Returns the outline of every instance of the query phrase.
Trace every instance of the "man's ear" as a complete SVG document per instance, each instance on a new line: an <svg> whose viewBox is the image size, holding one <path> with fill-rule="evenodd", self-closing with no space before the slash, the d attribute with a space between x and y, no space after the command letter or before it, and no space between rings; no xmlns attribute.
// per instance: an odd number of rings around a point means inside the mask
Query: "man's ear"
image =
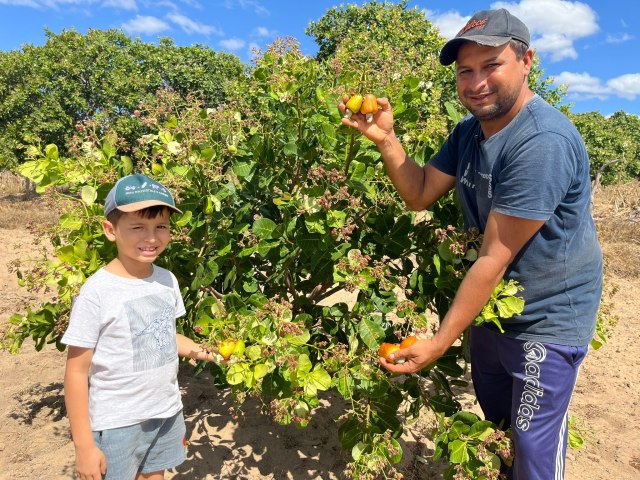
<svg viewBox="0 0 640 480"><path fill-rule="evenodd" d="M533 65L533 58L534 54L533 49L529 48L523 57L523 60L525 68L525 76L528 76L530 72Z"/></svg>
<svg viewBox="0 0 640 480"><path fill-rule="evenodd" d="M106 220L105 219L102 223L102 225L103 231L108 240L114 242L116 239L115 231L115 227L110 221Z"/></svg>

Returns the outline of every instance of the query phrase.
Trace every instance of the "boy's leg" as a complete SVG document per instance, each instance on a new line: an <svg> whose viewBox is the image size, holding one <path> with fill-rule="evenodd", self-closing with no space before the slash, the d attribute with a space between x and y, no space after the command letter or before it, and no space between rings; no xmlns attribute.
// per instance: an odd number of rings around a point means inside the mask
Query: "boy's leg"
<svg viewBox="0 0 640 480"><path fill-rule="evenodd" d="M515 340L485 328L472 328L472 375L478 399L487 419L497 423L504 414L506 404L513 405L510 421L505 426L511 423L515 452L513 471L508 472L509 478L532 480L554 480L563 478L567 439L567 410L577 377L579 367L589 347L572 347ZM505 393L506 375L512 378L512 391Z"/></svg>
<svg viewBox="0 0 640 480"><path fill-rule="evenodd" d="M130 479L134 478L141 462L144 457L146 449L144 446L144 433L139 424L129 426L116 428L93 433L95 442L105 455L107 463L107 470L103 480L115 480Z"/></svg>
<svg viewBox="0 0 640 480"><path fill-rule="evenodd" d="M164 478L164 470L161 471L153 472L146 474L140 473L136 476L136 480L163 480Z"/></svg>

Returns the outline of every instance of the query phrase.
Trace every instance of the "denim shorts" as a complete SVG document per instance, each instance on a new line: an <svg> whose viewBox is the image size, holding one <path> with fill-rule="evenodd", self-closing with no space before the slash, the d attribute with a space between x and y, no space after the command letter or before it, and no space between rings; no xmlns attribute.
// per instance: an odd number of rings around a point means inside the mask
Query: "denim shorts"
<svg viewBox="0 0 640 480"><path fill-rule="evenodd" d="M138 473L146 474L175 467L182 463L186 457L186 429L182 410L172 417L147 420L141 423L123 427L93 432L94 439L97 447L105 454L107 464L105 480L133 480Z"/></svg>

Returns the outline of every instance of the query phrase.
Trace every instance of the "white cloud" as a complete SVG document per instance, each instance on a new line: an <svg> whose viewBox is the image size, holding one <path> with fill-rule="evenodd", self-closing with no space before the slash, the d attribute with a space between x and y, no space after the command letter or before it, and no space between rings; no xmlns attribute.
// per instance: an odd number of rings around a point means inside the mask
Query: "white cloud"
<svg viewBox="0 0 640 480"><path fill-rule="evenodd" d="M575 73L565 71L553 78L556 85L568 85L567 93L570 99L591 99L596 98L601 100L605 100L611 97L617 97L629 100L634 100L640 96L640 73L623 75L604 82L600 79L587 73Z"/></svg>
<svg viewBox="0 0 640 480"><path fill-rule="evenodd" d="M233 9L238 6L244 10L253 10L254 13L261 16L270 16L270 11L265 7L257 0L225 0L225 5L227 9Z"/></svg>
<svg viewBox="0 0 640 480"><path fill-rule="evenodd" d="M162 20L152 16L145 16L137 15L135 18L121 25L121 28L126 32L132 34L153 35L163 31L170 30L170 26Z"/></svg>
<svg viewBox="0 0 640 480"><path fill-rule="evenodd" d="M547 57L554 62L567 58L577 58L578 54L574 46L575 41L594 34L599 30L596 13L592 8L584 3L561 0L522 0L518 3L502 1L493 2L489 7L493 9L505 8L519 18L529 27L532 39L532 46L538 53ZM434 23L446 38L453 38L471 16L462 16L457 12L451 11L440 14L427 10L425 13L428 19Z"/></svg>
<svg viewBox="0 0 640 480"><path fill-rule="evenodd" d="M519 4L500 1L492 4L491 8L506 8L524 22L530 28L532 39L532 45L538 53L549 57L551 61L559 61L565 58L577 58L577 53L574 47L574 41L594 34L599 30L596 13L590 6L584 3L561 0L522 0Z"/></svg>
<svg viewBox="0 0 640 480"><path fill-rule="evenodd" d="M228 50L234 51L239 50L245 47L246 43L244 40L235 38L231 38L229 39L221 40L219 43L222 47Z"/></svg>
<svg viewBox="0 0 640 480"><path fill-rule="evenodd" d="M194 34L192 33L208 36L212 34L221 35L224 33L214 26L207 25L194 21L182 14L178 13L168 13L165 17L172 22L182 28L182 30L189 34Z"/></svg>
<svg viewBox="0 0 640 480"><path fill-rule="evenodd" d="M425 17L433 23L440 31L441 35L448 39L452 38L457 34L470 18L470 16L463 16L455 11L450 11L443 13L439 13L426 9L424 11Z"/></svg>
<svg viewBox="0 0 640 480"><path fill-rule="evenodd" d="M47 8L56 9L67 6L84 6L96 4L106 7L110 7L119 9L132 11L137 10L137 0L0 0L0 5L6 5L23 6L35 8Z"/></svg>
<svg viewBox="0 0 640 480"><path fill-rule="evenodd" d="M5 5L24 6L28 7L37 8L41 6L37 1L31 0L0 0L0 5Z"/></svg>
<svg viewBox="0 0 640 480"><path fill-rule="evenodd" d="M256 28L253 33L255 37L268 38L272 38L277 36L277 31L275 30L271 30L266 27L261 26Z"/></svg>
<svg viewBox="0 0 640 480"><path fill-rule="evenodd" d="M624 43L632 40L636 37L627 33L622 33L618 34L608 34L605 40L605 43L615 44Z"/></svg>
<svg viewBox="0 0 640 480"><path fill-rule="evenodd" d="M117 8L115 9L120 9L124 10L133 11L137 10L137 4L136 0L107 0L103 2L103 6Z"/></svg>
<svg viewBox="0 0 640 480"><path fill-rule="evenodd" d="M607 84L615 95L630 100L634 100L640 96L640 72L635 74L626 74L615 78L608 81Z"/></svg>

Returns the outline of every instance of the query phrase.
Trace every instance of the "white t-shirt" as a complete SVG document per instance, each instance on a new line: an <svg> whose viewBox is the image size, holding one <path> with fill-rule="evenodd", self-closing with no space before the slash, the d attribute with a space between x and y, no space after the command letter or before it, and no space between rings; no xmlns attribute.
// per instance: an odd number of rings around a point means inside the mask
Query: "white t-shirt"
<svg viewBox="0 0 640 480"><path fill-rule="evenodd" d="M177 380L178 360L175 319L186 312L175 275L165 269L154 266L152 275L144 279L130 279L121 277L101 269L91 276L82 287L73 304L69 325L62 339L63 344L94 349L89 378L89 411L92 431L98 431L131 425L153 418L168 418L183 409Z"/></svg>

